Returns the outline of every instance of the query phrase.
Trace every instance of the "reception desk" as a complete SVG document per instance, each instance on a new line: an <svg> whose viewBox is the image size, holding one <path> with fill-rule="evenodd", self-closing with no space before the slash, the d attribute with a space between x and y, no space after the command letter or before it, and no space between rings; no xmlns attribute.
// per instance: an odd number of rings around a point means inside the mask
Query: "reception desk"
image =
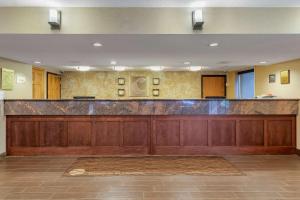
<svg viewBox="0 0 300 200"><path fill-rule="evenodd" d="M133 154L146 155L186 155L219 154L291 154L296 152L296 117L298 113L298 100L282 100L278 99L262 100L253 100L51 100L6 100L4 104L7 126L7 155L129 155Z"/></svg>

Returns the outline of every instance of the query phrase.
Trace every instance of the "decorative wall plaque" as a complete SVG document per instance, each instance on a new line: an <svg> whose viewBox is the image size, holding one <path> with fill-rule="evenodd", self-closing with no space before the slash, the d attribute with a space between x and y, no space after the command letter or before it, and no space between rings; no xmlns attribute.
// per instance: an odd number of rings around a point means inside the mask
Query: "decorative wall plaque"
<svg viewBox="0 0 300 200"><path fill-rule="evenodd" d="M118 89L118 96L125 96L125 89Z"/></svg>
<svg viewBox="0 0 300 200"><path fill-rule="evenodd" d="M269 77L269 83L275 83L276 81L276 75L274 74L270 74Z"/></svg>
<svg viewBox="0 0 300 200"><path fill-rule="evenodd" d="M148 81L147 77L143 76L131 76L130 79L130 96L133 97L144 97L148 96Z"/></svg>
<svg viewBox="0 0 300 200"><path fill-rule="evenodd" d="M160 78L153 78L153 85L159 85L160 83Z"/></svg>
<svg viewBox="0 0 300 200"><path fill-rule="evenodd" d="M153 96L159 96L160 94L160 90L158 89L153 89L152 92Z"/></svg>
<svg viewBox="0 0 300 200"><path fill-rule="evenodd" d="M14 70L12 70L4 68L0 68L0 85L2 90L12 90L14 85Z"/></svg>
<svg viewBox="0 0 300 200"><path fill-rule="evenodd" d="M118 78L118 85L125 85L125 78Z"/></svg>
<svg viewBox="0 0 300 200"><path fill-rule="evenodd" d="M290 70L284 70L286 71L282 71L281 70L280 75L281 84L289 84L290 82Z"/></svg>

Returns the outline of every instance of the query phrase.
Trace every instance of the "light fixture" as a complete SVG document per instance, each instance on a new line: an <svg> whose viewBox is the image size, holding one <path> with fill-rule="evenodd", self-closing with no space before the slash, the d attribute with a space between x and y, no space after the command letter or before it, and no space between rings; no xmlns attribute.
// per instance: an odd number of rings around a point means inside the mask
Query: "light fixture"
<svg viewBox="0 0 300 200"><path fill-rule="evenodd" d="M162 71L163 69L163 67L161 66L150 66L149 69L153 71Z"/></svg>
<svg viewBox="0 0 300 200"><path fill-rule="evenodd" d="M89 66L78 66L76 67L75 67L77 71L83 71L81 72L88 71L92 68Z"/></svg>
<svg viewBox="0 0 300 200"><path fill-rule="evenodd" d="M266 64L268 62L264 61L262 61L258 63L262 64Z"/></svg>
<svg viewBox="0 0 300 200"><path fill-rule="evenodd" d="M114 70L117 71L125 71L126 70L126 66L114 66Z"/></svg>
<svg viewBox="0 0 300 200"><path fill-rule="evenodd" d="M41 64L41 62L39 61L34 61L34 64Z"/></svg>
<svg viewBox="0 0 300 200"><path fill-rule="evenodd" d="M61 11L60 11L56 9L50 9L49 12L49 19L48 23L49 23L52 29L60 29L61 25Z"/></svg>
<svg viewBox="0 0 300 200"><path fill-rule="evenodd" d="M104 45L100 44L102 43L97 42L93 43L94 48L95 47L100 47Z"/></svg>
<svg viewBox="0 0 300 200"><path fill-rule="evenodd" d="M215 43L217 42L213 43L211 43L210 42L209 47L218 47L219 45L219 43Z"/></svg>
<svg viewBox="0 0 300 200"><path fill-rule="evenodd" d="M116 65L117 63L117 61L111 61L110 64L112 65Z"/></svg>
<svg viewBox="0 0 300 200"><path fill-rule="evenodd" d="M203 68L200 66L190 66L189 69L191 71L199 71Z"/></svg>
<svg viewBox="0 0 300 200"><path fill-rule="evenodd" d="M192 63L188 61L187 61L183 63L185 64L183 65L190 65Z"/></svg>
<svg viewBox="0 0 300 200"><path fill-rule="evenodd" d="M194 10L192 13L192 21L193 29L196 30L202 30L204 22L203 18L203 14L202 9L196 9L198 10Z"/></svg>

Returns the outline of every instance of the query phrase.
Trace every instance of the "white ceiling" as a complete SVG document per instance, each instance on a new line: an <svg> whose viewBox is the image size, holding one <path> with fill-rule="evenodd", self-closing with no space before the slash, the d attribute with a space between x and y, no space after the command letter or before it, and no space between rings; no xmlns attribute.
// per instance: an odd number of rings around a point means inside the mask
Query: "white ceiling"
<svg viewBox="0 0 300 200"><path fill-rule="evenodd" d="M195 66L208 66L208 70L220 70L224 71L249 66L258 65L260 61L266 61L270 64L300 58L300 35L52 35L8 35L2 34L0 37L0 57L8 58L30 64L34 64L34 61L41 61L41 65L46 66L64 66L87 65L95 66L95 70L105 70L111 68L110 64L111 60L116 60L119 65L129 66L135 69L147 66L163 66L170 67L170 69L181 70L185 67L184 62L189 61ZM218 42L221 46L213 48L207 45L213 42ZM100 42L104 46L96 48L92 45L95 42ZM58 67L62 70L70 70L70 67Z"/></svg>
<svg viewBox="0 0 300 200"><path fill-rule="evenodd" d="M201 7L262 7L300 7L300 0L0 0L0 6L7 6L30 7Z"/></svg>

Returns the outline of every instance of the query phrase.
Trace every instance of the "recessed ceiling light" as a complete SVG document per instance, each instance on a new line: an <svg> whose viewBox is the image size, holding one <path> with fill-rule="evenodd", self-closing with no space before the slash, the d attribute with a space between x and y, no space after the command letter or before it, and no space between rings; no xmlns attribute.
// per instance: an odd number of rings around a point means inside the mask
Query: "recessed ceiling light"
<svg viewBox="0 0 300 200"><path fill-rule="evenodd" d="M162 71L163 69L163 67L161 66L150 66L149 69L153 71Z"/></svg>
<svg viewBox="0 0 300 200"><path fill-rule="evenodd" d="M190 65L192 63L188 61L187 61L183 63L185 64L183 65Z"/></svg>
<svg viewBox="0 0 300 200"><path fill-rule="evenodd" d="M209 46L212 47L218 47L219 45L219 43L210 43Z"/></svg>
<svg viewBox="0 0 300 200"><path fill-rule="evenodd" d="M111 61L110 64L112 65L116 65L117 63L117 61Z"/></svg>
<svg viewBox="0 0 300 200"><path fill-rule="evenodd" d="M94 43L93 44L94 47L99 47L104 46L100 43L96 42Z"/></svg>
<svg viewBox="0 0 300 200"><path fill-rule="evenodd" d="M89 66L77 66L74 68L78 71L88 71L92 68Z"/></svg>
<svg viewBox="0 0 300 200"><path fill-rule="evenodd" d="M114 70L117 71L125 71L126 70L126 66L114 66Z"/></svg>
<svg viewBox="0 0 300 200"><path fill-rule="evenodd" d="M203 68L200 66L190 66L189 69L191 71L199 71Z"/></svg>
<svg viewBox="0 0 300 200"><path fill-rule="evenodd" d="M34 64L41 64L41 62L39 61L34 61Z"/></svg>
<svg viewBox="0 0 300 200"><path fill-rule="evenodd" d="M261 61L260 64L266 64L268 62L264 61Z"/></svg>

